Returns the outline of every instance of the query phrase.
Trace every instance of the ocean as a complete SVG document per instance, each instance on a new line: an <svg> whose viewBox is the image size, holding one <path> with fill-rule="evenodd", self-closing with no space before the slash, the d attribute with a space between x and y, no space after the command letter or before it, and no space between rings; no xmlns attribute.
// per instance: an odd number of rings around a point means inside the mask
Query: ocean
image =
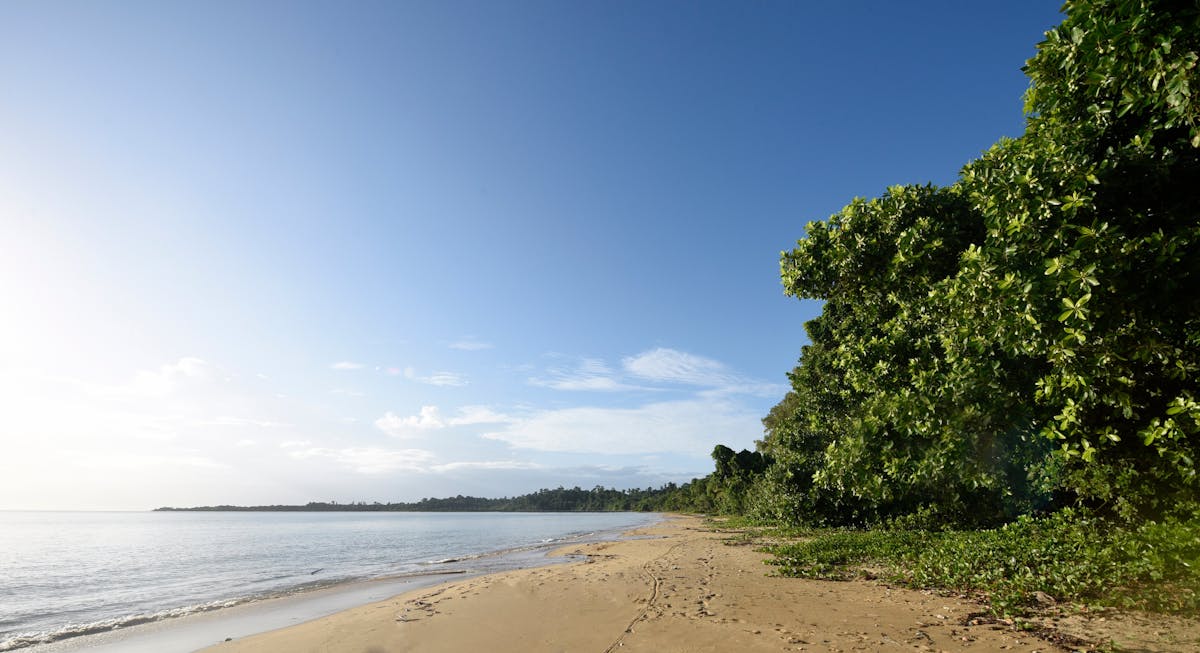
<svg viewBox="0 0 1200 653"><path fill-rule="evenodd" d="M452 573L483 573L537 563L543 552L563 543L611 538L623 531L658 521L659 515L640 513L369 513L347 512L0 512L0 652L29 648L31 653L46 644L214 610L373 579L405 579Z"/></svg>

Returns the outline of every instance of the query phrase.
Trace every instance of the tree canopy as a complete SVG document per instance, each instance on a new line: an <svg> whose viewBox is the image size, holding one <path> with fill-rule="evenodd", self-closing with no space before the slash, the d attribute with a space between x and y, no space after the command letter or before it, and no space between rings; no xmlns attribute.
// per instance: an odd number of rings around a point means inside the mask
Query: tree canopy
<svg viewBox="0 0 1200 653"><path fill-rule="evenodd" d="M1049 32L1028 64L1027 129L1020 138L1003 140L963 168L956 183L948 187L896 186L874 200L857 199L827 221L810 223L794 250L782 254L781 269L785 293L824 301L823 314L805 325L810 340L791 375L792 391L767 417L761 449L778 460L759 508L766 515L813 521L860 522L923 511L958 520L996 521L1068 501L1084 501L1127 516L1162 513L1181 497L1194 497L1200 413L1196 380L1200 357L1200 106L1195 97L1200 10L1195 2L1100 0L1067 2L1065 22Z"/></svg>

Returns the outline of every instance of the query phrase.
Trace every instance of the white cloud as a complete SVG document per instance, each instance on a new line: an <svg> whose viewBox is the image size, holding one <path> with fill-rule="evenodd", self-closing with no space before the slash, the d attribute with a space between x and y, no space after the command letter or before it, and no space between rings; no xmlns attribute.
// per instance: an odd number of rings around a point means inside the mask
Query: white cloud
<svg viewBox="0 0 1200 653"><path fill-rule="evenodd" d="M625 371L637 377L654 381L679 383L703 386L719 386L728 384L735 379L721 362L668 348L659 348L626 358L622 361Z"/></svg>
<svg viewBox="0 0 1200 653"><path fill-rule="evenodd" d="M349 361L340 361L332 364L330 367L335 370L345 370L343 371L363 369L364 365L360 363Z"/></svg>
<svg viewBox="0 0 1200 653"><path fill-rule="evenodd" d="M215 432L213 426L231 430L256 428L265 429L291 427L289 423L282 421L274 403L262 401L261 390L245 388L239 382L240 375L226 373L219 367L196 357L185 357L151 370L138 371L126 384L108 384L60 378L43 387L30 389L43 401L55 396L57 402L72 407L64 417L52 421L32 416L19 420L59 442L78 439L82 433L102 434L111 448L120 448L122 444L141 442L143 447L176 441L199 442L228 435ZM87 428L74 424L77 416L86 418Z"/></svg>
<svg viewBox="0 0 1200 653"><path fill-rule="evenodd" d="M162 398L173 393L186 383L203 380L213 376L214 368L204 360L194 357L184 357L173 363L168 363L153 371L144 370L137 373L131 382L123 385L89 385L88 389L94 394L102 397L119 399L128 398Z"/></svg>
<svg viewBox="0 0 1200 653"><path fill-rule="evenodd" d="M603 360L586 358L573 367L556 367L547 369L544 375L528 378L529 385L569 391L661 391L673 386L683 385L703 388L714 397L736 394L749 394L768 396L785 393L786 388L776 384L767 384L737 375L719 361L668 348L657 348L623 359L621 372L614 371Z"/></svg>
<svg viewBox="0 0 1200 653"><path fill-rule="evenodd" d="M164 365L162 369L164 372L172 375L188 377L201 377L207 375L212 368L206 361L195 357L183 357L173 364Z"/></svg>
<svg viewBox="0 0 1200 653"><path fill-rule="evenodd" d="M732 395L751 395L760 397L777 398L782 397L789 389L788 385L757 382L749 380L738 380L718 388L706 389L696 393L699 397L711 399L720 399Z"/></svg>
<svg viewBox="0 0 1200 653"><path fill-rule="evenodd" d="M458 374L449 372L436 372L431 375L417 380L430 385L439 386L459 387L467 385L467 380L462 376Z"/></svg>
<svg viewBox="0 0 1200 653"><path fill-rule="evenodd" d="M164 503L275 502L283 486L301 488L317 497L386 498L449 494L474 487L501 493L590 480L583 472L559 466L587 464L589 474L607 474L624 484L659 477L647 472L635 478L625 466L645 455L683 453L690 469L703 460L714 442L745 442L759 435L761 410L744 410L756 404L719 386L678 385L655 380L673 375L647 371L648 354L622 359L556 357L539 361L542 372L507 368L516 381L539 375L560 389L612 390L618 387L652 393L639 400L632 394L591 395L589 403L556 397L554 403L483 403L427 399L391 412L360 414L357 427L327 391L373 381L387 386L389 367L344 372L340 383L298 390L278 400L274 382L196 357L181 358L115 379L67 378L39 370L0 370L0 396L17 397L6 419L7 432L14 434L3 486L12 495L38 496L44 504L138 507L145 493L113 489L154 487ZM54 463L66 451L78 451L78 459L101 461L120 472L111 485L100 468ZM432 384L464 379L455 373L430 374L433 368L407 369L408 378ZM76 481L87 492L54 494L57 486L69 486L76 468L96 477ZM414 392L420 387L402 382L395 390ZM169 499L162 489L169 485L179 491Z"/></svg>
<svg viewBox="0 0 1200 653"><path fill-rule="evenodd" d="M528 380L531 385L569 391L610 391L627 390L632 388L622 383L615 377L612 369L602 359L586 358L573 368L554 368L547 370L547 377L535 377Z"/></svg>
<svg viewBox="0 0 1200 653"><path fill-rule="evenodd" d="M532 378L528 380L531 385L566 391L614 391L626 389L624 385L610 377L594 376L587 376L571 377L563 375L548 379L542 378Z"/></svg>
<svg viewBox="0 0 1200 653"><path fill-rule="evenodd" d="M374 422L375 426L384 432L395 437L416 437L425 432L450 427L489 424L508 423L514 421L511 417L494 411L486 406L466 406L459 409L456 417L444 418L437 406L428 405L422 407L417 415L402 417L390 411Z"/></svg>
<svg viewBox="0 0 1200 653"><path fill-rule="evenodd" d="M375 426L389 435L396 437L414 437L425 431L444 428L447 424L441 417L439 409L435 406L430 405L421 407L418 415L403 417L397 415L390 411L374 422Z"/></svg>
<svg viewBox="0 0 1200 653"><path fill-rule="evenodd" d="M458 412L458 416L450 419L448 425L455 426L485 424L508 423L514 421L514 418L504 414L498 413L485 406L472 405L461 407Z"/></svg>
<svg viewBox="0 0 1200 653"><path fill-rule="evenodd" d="M582 407L542 411L511 422L503 429L486 433L481 437L506 442L515 447L543 451L611 454L682 453L694 455L708 451L714 442L748 440L762 432L759 417L755 412L730 402L699 399L653 403L634 408L610 408Z"/></svg>
<svg viewBox="0 0 1200 653"><path fill-rule="evenodd" d="M126 472L139 471L150 468L177 467L211 469L230 469L229 465L216 461L204 456L184 453L178 454L151 454L127 453L106 455L93 453L63 452L74 459L75 467L109 471Z"/></svg>
<svg viewBox="0 0 1200 653"><path fill-rule="evenodd" d="M426 376L419 375L415 369L411 367L406 367L403 371L404 376L409 379L430 385L445 387L460 387L468 384L466 378L456 373L450 372L436 372L430 375Z"/></svg>
<svg viewBox="0 0 1200 653"><path fill-rule="evenodd" d="M673 383L704 387L699 396L710 399L719 399L727 395L744 394L766 397L781 396L787 391L787 386L780 384L766 383L736 374L719 361L667 348L658 348L622 360L623 368L630 374L644 380L666 383Z"/></svg>
<svg viewBox="0 0 1200 653"><path fill-rule="evenodd" d="M533 462L511 461L469 461L448 463L431 466L429 471L440 472L447 472L463 470L531 470L544 469L544 466Z"/></svg>
<svg viewBox="0 0 1200 653"><path fill-rule="evenodd" d="M203 425L222 426L252 426L262 428L278 428L290 426L288 424L281 422L251 418L223 416L203 423Z"/></svg>
<svg viewBox="0 0 1200 653"><path fill-rule="evenodd" d="M290 452L291 457L298 459L326 458L357 473L372 475L405 470L410 471L424 471L435 457L432 452L419 449L409 449L393 450L378 448L351 448L333 449L317 447Z"/></svg>
<svg viewBox="0 0 1200 653"><path fill-rule="evenodd" d="M479 341L474 338L468 337L451 343L447 346L452 349L467 351L476 351L489 349L493 348L493 344Z"/></svg>

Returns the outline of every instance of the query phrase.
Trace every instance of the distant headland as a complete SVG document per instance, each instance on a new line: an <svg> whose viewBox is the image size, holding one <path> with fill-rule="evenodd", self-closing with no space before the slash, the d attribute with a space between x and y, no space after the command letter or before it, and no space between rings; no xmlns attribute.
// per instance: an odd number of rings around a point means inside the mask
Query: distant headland
<svg viewBox="0 0 1200 653"><path fill-rule="evenodd" d="M248 506L223 505L188 507L160 507L154 511L271 512L590 512L613 511L667 511L675 508L672 498L681 490L675 483L668 483L658 488L632 489L622 490L600 487L584 490L579 487L546 489L515 497L487 498L460 495L446 498L424 498L416 502L363 502L341 503L335 501L325 502L311 502L301 505L270 505Z"/></svg>

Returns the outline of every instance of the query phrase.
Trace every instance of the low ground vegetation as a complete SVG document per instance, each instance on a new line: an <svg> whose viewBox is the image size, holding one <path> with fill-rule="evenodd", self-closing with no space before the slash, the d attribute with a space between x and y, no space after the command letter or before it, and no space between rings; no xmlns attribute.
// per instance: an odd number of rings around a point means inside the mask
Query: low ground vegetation
<svg viewBox="0 0 1200 653"><path fill-rule="evenodd" d="M770 562L782 575L830 579L878 577L910 587L967 593L986 601L997 616L1021 616L1031 610L1061 603L1129 608L1187 614L1200 612L1200 545L1200 516L1123 526L1069 508L1044 518L1024 517L998 528L961 531L814 529L798 541L767 547L774 557Z"/></svg>

